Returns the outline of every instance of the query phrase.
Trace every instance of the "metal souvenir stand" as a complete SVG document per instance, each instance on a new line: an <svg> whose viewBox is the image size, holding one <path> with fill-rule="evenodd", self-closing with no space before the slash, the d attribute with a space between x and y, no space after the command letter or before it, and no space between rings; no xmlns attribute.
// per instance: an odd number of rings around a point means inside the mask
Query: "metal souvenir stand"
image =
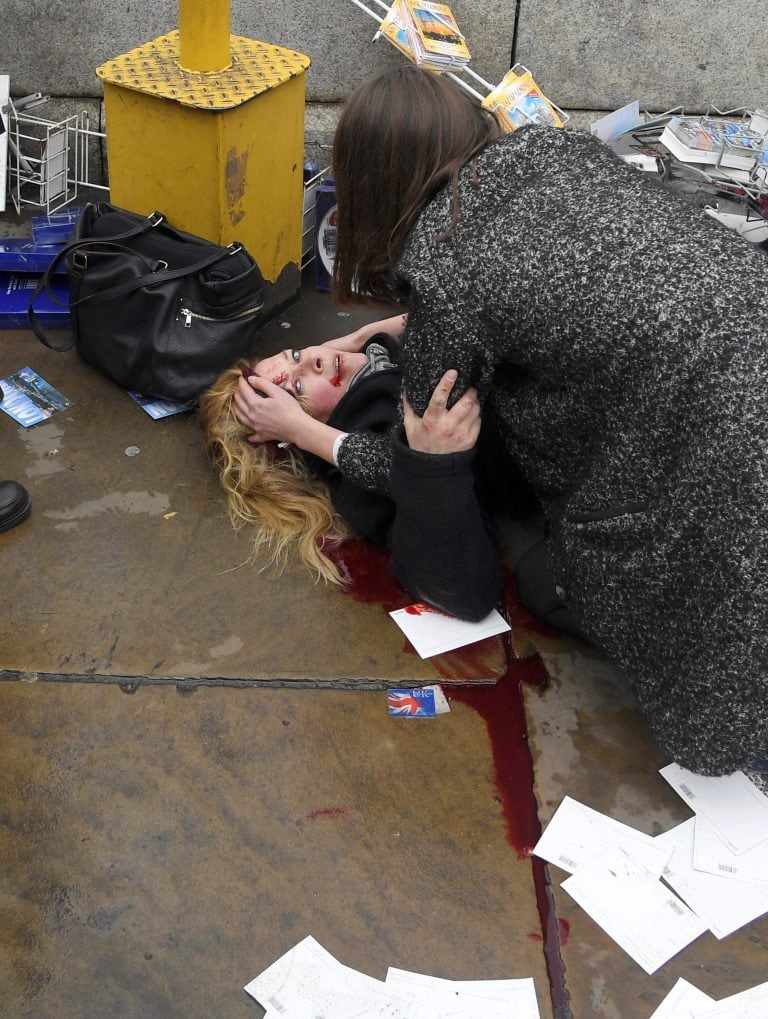
<svg viewBox="0 0 768 1019"><path fill-rule="evenodd" d="M16 100L10 100L3 112L7 114L8 142L8 164L7 189L18 215L28 206L44 211L47 216L76 200L80 188L108 191L108 186L96 183L90 179L90 163L89 146L92 141L105 139L105 133L91 129L89 116L86 110L57 121L44 119L28 112L48 101L50 97L36 93Z"/></svg>

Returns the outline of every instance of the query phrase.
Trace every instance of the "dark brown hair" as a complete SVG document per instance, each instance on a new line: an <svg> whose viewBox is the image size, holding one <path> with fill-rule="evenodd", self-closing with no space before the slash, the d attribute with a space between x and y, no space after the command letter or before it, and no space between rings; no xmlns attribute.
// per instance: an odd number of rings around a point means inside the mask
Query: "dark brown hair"
<svg viewBox="0 0 768 1019"><path fill-rule="evenodd" d="M357 293L383 298L391 296L386 278L420 209L446 182L452 184L452 229L458 217L457 177L460 170L501 133L495 117L456 85L443 76L406 64L368 79L352 95L344 107L334 138L333 165L338 210L334 294L341 303L359 300Z"/></svg>

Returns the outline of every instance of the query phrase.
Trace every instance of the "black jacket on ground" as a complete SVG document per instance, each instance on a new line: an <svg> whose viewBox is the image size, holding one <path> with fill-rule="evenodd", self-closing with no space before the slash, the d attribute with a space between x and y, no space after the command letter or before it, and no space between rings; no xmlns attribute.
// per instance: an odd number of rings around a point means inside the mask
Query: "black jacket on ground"
<svg viewBox="0 0 768 1019"><path fill-rule="evenodd" d="M490 520L482 510L475 486L476 451L436 455L417 452L408 448L400 419L401 374L398 367L377 371L359 381L344 395L327 422L334 428L353 433L391 434L393 456L389 481L389 495L361 487L331 465L314 456L308 458L312 469L329 483L333 507L351 527L367 540L391 550L393 575L414 597L459 618L476 621L485 617L500 599L503 574ZM386 343L392 359L397 358L397 344L387 336ZM385 343L381 333L368 342Z"/></svg>

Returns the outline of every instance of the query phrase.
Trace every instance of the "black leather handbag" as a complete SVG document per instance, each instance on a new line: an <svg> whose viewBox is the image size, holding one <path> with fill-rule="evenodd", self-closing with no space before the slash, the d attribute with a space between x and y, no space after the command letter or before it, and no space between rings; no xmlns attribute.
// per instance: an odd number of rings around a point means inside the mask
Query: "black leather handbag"
<svg viewBox="0 0 768 1019"><path fill-rule="evenodd" d="M186 401L194 399L225 369L249 352L259 325L263 324L264 280L256 262L241 245L220 246L172 227L160 212L145 217L104 202L84 205L71 242L61 250L39 283L30 301L29 322L37 338L49 348L63 351L75 346L82 358L120 386L147 395ZM63 347L53 344L35 317L34 298L49 286L49 281L63 263L67 266L73 339Z"/></svg>

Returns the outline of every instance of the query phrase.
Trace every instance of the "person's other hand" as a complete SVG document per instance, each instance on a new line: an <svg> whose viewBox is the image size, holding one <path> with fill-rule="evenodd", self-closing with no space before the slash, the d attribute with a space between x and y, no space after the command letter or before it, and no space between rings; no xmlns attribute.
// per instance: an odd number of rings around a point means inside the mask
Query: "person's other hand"
<svg viewBox="0 0 768 1019"><path fill-rule="evenodd" d="M480 434L481 416L476 389L470 386L457 402L448 410L447 403L457 378L457 372L452 369L445 373L435 389L423 417L416 416L404 392L403 398L404 410L404 425L409 447L417 451L436 454L462 452L473 448Z"/></svg>
<svg viewBox="0 0 768 1019"><path fill-rule="evenodd" d="M256 444L274 440L292 442L296 427L302 424L306 415L298 401L284 389L259 376L253 375L246 379L241 377L234 395L235 415L239 423L252 430L248 440Z"/></svg>

